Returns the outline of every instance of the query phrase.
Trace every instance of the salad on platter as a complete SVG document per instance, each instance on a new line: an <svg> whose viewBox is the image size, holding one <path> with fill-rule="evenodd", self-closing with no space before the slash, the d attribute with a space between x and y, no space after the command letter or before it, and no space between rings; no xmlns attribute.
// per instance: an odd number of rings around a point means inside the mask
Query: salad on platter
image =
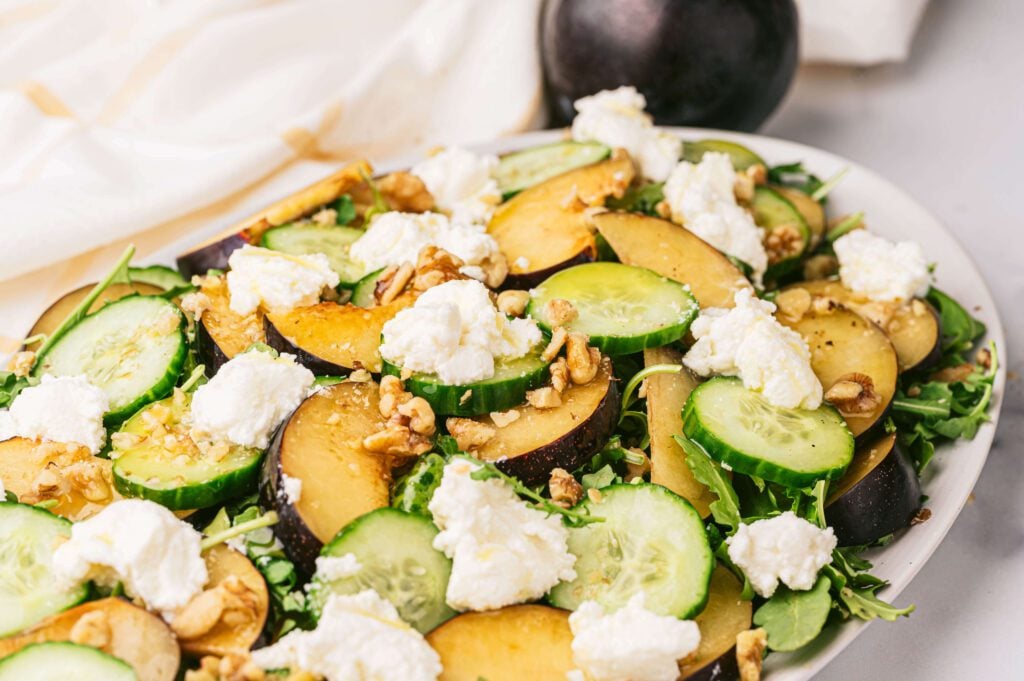
<svg viewBox="0 0 1024 681"><path fill-rule="evenodd" d="M844 175L823 179L792 159L762 159L755 149L720 139L685 140L653 125L636 90L627 86L576 101L577 116L566 139L493 157L452 146L400 171L376 176L368 162L357 161L163 265L133 266L130 248L102 281L69 292L42 313L0 379L0 681L61 678L147 681L382 680L757 681L767 654L799 650L850 619L896 621L914 610L892 606L864 551L899 539L929 517L920 478L943 443L973 438L988 417L999 356L980 322L934 284L925 247L876 234L864 214L832 215L827 200Z"/></svg>

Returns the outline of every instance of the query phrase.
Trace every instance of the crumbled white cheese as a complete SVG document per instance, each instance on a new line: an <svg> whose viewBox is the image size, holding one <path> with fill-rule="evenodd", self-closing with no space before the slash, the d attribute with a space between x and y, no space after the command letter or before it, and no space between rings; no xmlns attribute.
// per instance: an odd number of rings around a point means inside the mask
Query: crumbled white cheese
<svg viewBox="0 0 1024 681"><path fill-rule="evenodd" d="M715 248L744 262L752 268L755 282L760 283L767 267L768 258L763 245L762 232L748 212L738 205L734 194L735 172L729 156L723 153L707 152L698 164L682 161L673 169L664 186L664 195L674 221L681 224Z"/></svg>
<svg viewBox="0 0 1024 681"><path fill-rule="evenodd" d="M467 275L479 271L479 266L495 258L500 252L496 241L487 233L482 225L455 221L440 213L404 213L391 211L384 213L373 219L365 234L352 244L349 252L351 257L362 265L367 273L392 265L407 263L415 264L422 249L430 244L439 247L461 259L467 266Z"/></svg>
<svg viewBox="0 0 1024 681"><path fill-rule="evenodd" d="M447 604L456 610L489 610L540 598L560 581L575 579L575 556L567 550L568 531L558 516L548 515L527 505L505 481L499 479L475 480L470 475L482 466L459 456L446 465L441 481L428 507L440 532L432 544L454 561L446 595Z"/></svg>
<svg viewBox="0 0 1024 681"><path fill-rule="evenodd" d="M286 354L275 357L267 352L251 351L238 355L223 365L214 377L195 391L190 408L194 432L210 441L228 441L245 447L266 448L271 434L280 424L305 398L315 379L309 370L295 363L294 356Z"/></svg>
<svg viewBox="0 0 1024 681"><path fill-rule="evenodd" d="M315 565L316 578L328 582L342 579L356 575L363 569L355 554L349 553L342 556L320 556L316 558Z"/></svg>
<svg viewBox="0 0 1024 681"><path fill-rule="evenodd" d="M201 534L163 506L147 500L128 499L113 502L95 515L72 526L70 539L56 548L53 558L53 569L57 580L67 585L76 585L91 580L104 587L114 587L120 582L129 596L140 598L149 608L160 612L167 619L201 592L208 579L207 569L201 554Z"/></svg>
<svg viewBox="0 0 1024 681"><path fill-rule="evenodd" d="M296 504L300 501L302 492L302 480L283 473L281 475L283 488L287 501L291 504Z"/></svg>
<svg viewBox="0 0 1024 681"><path fill-rule="evenodd" d="M664 182L682 154L682 143L680 139L655 127L650 116L645 113L646 98L633 87L625 86L612 90L606 90L575 101L574 106L578 113L572 124L572 138L577 141L596 141L614 148L624 148L639 165L643 175L652 180Z"/></svg>
<svg viewBox="0 0 1024 681"><path fill-rule="evenodd" d="M330 595L314 630L290 632L273 645L252 652L252 662L265 669L289 669L306 671L332 681L435 681L442 672L440 658L425 640L421 634L400 619L394 606L370 589L355 595Z"/></svg>
<svg viewBox="0 0 1024 681"><path fill-rule="evenodd" d="M701 376L718 375L738 376L747 388L761 392L771 404L784 408L817 409L823 400L822 387L810 364L811 355L807 344L798 333L780 324L773 315L775 304L757 298L751 289L741 289L735 293L735 308L705 308L691 326L691 332L696 340L682 360L685 365Z"/></svg>
<svg viewBox="0 0 1024 681"><path fill-rule="evenodd" d="M248 245L232 252L228 262L230 269L226 276L230 295L230 308L233 312L244 315L256 311L261 305L270 310L284 312L292 309L317 304L324 288L333 288L339 284L339 275L331 269L328 258L324 254L294 255Z"/></svg>
<svg viewBox="0 0 1024 681"><path fill-rule="evenodd" d="M103 425L103 417L109 406L109 400L104 391L94 386L83 376L59 376L44 375L38 385L26 388L18 394L6 415L0 418L0 440L16 437L81 445L95 454L102 449L106 439L106 431Z"/></svg>
<svg viewBox="0 0 1024 681"><path fill-rule="evenodd" d="M491 155L479 155L458 147L450 147L413 166L410 172L421 179L434 198L436 207L450 214L453 221L470 224L486 224L501 200L501 192L492 176L498 165L498 157Z"/></svg>
<svg viewBox="0 0 1024 681"><path fill-rule="evenodd" d="M831 528L822 529L788 511L781 515L756 521L751 524L741 523L736 533L726 540L729 557L744 573L757 593L767 598L772 596L780 581L793 590L808 590L814 586L819 570L831 562L831 555L838 542Z"/></svg>
<svg viewBox="0 0 1024 681"><path fill-rule="evenodd" d="M568 619L574 637L572 644L574 660L590 681L675 681L679 674L678 662L696 650L701 638L698 626L695 622L655 614L644 607L645 594L641 591L633 596L625 606L614 612L605 614L603 607L594 601L584 601Z"/></svg>
<svg viewBox="0 0 1024 681"><path fill-rule="evenodd" d="M411 371L436 374L443 383L450 385L463 385L493 377L495 358L517 358L525 355L543 339L536 322L530 319L509 319L497 310L485 286L474 280L456 280L429 289L421 295L413 306L400 312L383 326L383 342L379 350L384 359Z"/></svg>
<svg viewBox="0 0 1024 681"><path fill-rule="evenodd" d="M833 245L840 266L839 272L842 283L852 291L877 301L908 302L913 298L926 295L930 286L930 275L928 265L921 247L916 242L904 241L895 243L859 228L837 239Z"/></svg>

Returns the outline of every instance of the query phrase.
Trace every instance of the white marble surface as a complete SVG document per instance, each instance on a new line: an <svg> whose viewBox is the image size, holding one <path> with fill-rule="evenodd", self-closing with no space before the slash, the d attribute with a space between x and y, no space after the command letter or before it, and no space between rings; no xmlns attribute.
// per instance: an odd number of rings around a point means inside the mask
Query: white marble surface
<svg viewBox="0 0 1024 681"><path fill-rule="evenodd" d="M915 603L918 609L909 620L875 623L818 677L823 681L977 679L1022 679L1019 650L1024 636L1024 452L1024 387L1018 375L1024 372L1024 206L1020 184L1024 171L1024 61L1019 32L1024 23L1024 3L1019 0L932 0L907 63L863 69L805 67L784 105L760 132L825 148L868 166L911 193L952 229L979 265L997 301L1010 344L1007 352L1011 373L996 443L975 490L975 499L964 510L946 540L898 600L898 604Z"/></svg>

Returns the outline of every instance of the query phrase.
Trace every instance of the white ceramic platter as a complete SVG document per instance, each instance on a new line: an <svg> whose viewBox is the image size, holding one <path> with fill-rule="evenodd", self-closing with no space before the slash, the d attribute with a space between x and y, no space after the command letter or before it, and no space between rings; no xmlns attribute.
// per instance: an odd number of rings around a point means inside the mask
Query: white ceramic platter
<svg viewBox="0 0 1024 681"><path fill-rule="evenodd" d="M936 283L987 325L989 338L1005 356L1004 333L993 299L979 270L948 230L920 204L875 173L833 154L788 141L766 137L700 129L677 128L673 130L684 139L723 138L745 144L773 165L803 160L809 170L822 177L828 177L848 166L851 171L829 197L829 211L833 215L864 211L871 230L893 239L908 239L921 243L930 261L937 263ZM972 490L988 455L1001 405L1006 373L1002 367L997 375L991 412L992 422L983 426L974 440L941 447L922 481L932 518L901 534L893 543L868 555L875 565L873 573L892 584L879 595L893 602L926 562L952 526ZM860 634L867 624L857 620L830 628L813 644L793 654L772 654L766 662L766 678L770 681L802 681L811 678ZM475 147L480 152L501 153L562 139L563 131L543 131L510 137ZM172 264L182 245L179 241L153 255L152 261ZM381 171L408 167L417 158L405 156L379 165ZM875 625L898 628L900 621ZM266 204L278 197L268 196ZM211 224L210 234L218 230Z"/></svg>

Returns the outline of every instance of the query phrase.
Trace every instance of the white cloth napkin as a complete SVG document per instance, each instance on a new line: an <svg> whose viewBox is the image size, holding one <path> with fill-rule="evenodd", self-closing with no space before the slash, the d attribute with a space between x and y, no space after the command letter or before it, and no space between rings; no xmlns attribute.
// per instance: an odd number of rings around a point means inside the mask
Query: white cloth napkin
<svg viewBox="0 0 1024 681"><path fill-rule="evenodd" d="M801 59L805 62L823 62L865 66L888 62L903 61L908 57L912 40L928 0L797 0L800 16Z"/></svg>
<svg viewBox="0 0 1024 681"><path fill-rule="evenodd" d="M540 109L541 85L535 38L538 0L307 0L151 0L0 0L0 231L3 237L2 281L160 225L168 225L167 236L178 236L178 219L206 209L206 223L218 217L217 205L282 173L294 178L292 191L311 179L301 166L367 156L376 159L420 145L474 142L528 128Z"/></svg>

